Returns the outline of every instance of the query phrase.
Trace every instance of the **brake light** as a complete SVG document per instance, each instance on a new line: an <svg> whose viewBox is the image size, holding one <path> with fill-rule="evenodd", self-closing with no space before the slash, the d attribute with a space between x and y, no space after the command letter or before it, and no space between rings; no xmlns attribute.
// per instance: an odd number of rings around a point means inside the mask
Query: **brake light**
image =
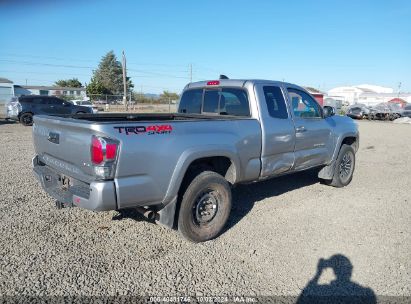
<svg viewBox="0 0 411 304"><path fill-rule="evenodd" d="M107 142L106 147L106 159L109 160L114 160L116 156L117 144L108 144Z"/></svg>
<svg viewBox="0 0 411 304"><path fill-rule="evenodd" d="M216 81L218 80L214 81L209 81L207 82L207 86L215 86L220 84L220 81Z"/></svg>
<svg viewBox="0 0 411 304"><path fill-rule="evenodd" d="M98 165L103 163L104 162L109 161L113 161L116 159L117 149L118 144L111 140L100 137L94 136L92 137L91 152L91 160L94 165Z"/></svg>
<svg viewBox="0 0 411 304"><path fill-rule="evenodd" d="M93 164L100 164L104 161L103 146L101 142L97 137L93 136L92 138L91 153L91 160Z"/></svg>
<svg viewBox="0 0 411 304"><path fill-rule="evenodd" d="M91 148L90 150L91 154L91 161L93 165L94 174L97 180L105 180L114 178L116 163L115 161L117 156L119 143L117 141L107 138L92 135Z"/></svg>

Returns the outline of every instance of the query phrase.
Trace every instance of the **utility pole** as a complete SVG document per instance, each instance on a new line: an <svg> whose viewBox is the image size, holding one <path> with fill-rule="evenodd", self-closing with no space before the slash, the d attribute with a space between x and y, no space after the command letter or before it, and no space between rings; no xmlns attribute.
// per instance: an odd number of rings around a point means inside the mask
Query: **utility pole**
<svg viewBox="0 0 411 304"><path fill-rule="evenodd" d="M400 92L402 83L400 82L399 81L398 90L398 96L396 97L400 98Z"/></svg>
<svg viewBox="0 0 411 304"><path fill-rule="evenodd" d="M126 59L125 54L123 49L122 55L122 59L123 77L123 84L124 88L123 99L125 106L127 112L128 110L127 91L127 86L126 69Z"/></svg>
<svg viewBox="0 0 411 304"><path fill-rule="evenodd" d="M190 84L192 81L192 64L189 65L190 71Z"/></svg>

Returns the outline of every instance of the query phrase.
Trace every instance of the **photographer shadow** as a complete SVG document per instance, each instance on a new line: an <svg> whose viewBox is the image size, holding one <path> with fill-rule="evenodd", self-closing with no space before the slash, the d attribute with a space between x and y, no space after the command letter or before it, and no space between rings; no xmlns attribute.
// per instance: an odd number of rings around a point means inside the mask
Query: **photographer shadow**
<svg viewBox="0 0 411 304"><path fill-rule="evenodd" d="M357 283L351 281L353 266L348 258L340 254L332 256L329 260L320 259L317 266L317 272L314 277L310 280L301 293L297 300L296 304L315 303L364 303L369 304L376 303L376 296L372 289L364 287ZM327 268L331 268L334 272L336 279L328 284L318 284L323 271Z"/></svg>

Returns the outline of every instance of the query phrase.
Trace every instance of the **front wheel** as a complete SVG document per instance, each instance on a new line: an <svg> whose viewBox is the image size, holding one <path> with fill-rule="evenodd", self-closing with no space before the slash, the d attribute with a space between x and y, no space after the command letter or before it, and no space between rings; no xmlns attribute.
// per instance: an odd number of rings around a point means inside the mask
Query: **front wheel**
<svg viewBox="0 0 411 304"><path fill-rule="evenodd" d="M33 123L33 115L30 113L23 113L25 114L21 115L20 119L20 123L25 126L31 126Z"/></svg>
<svg viewBox="0 0 411 304"><path fill-rule="evenodd" d="M332 180L325 180L324 182L328 185L335 187L343 187L348 185L352 180L355 167L355 152L352 146L343 144L345 145L342 145L335 164L334 169L334 174Z"/></svg>
<svg viewBox="0 0 411 304"><path fill-rule="evenodd" d="M231 202L232 198L230 184L220 175L211 171L204 171L195 177L189 185L183 196L180 207L178 221L178 230L185 238L193 242L203 242L215 238L223 229L228 219L231 209Z"/></svg>

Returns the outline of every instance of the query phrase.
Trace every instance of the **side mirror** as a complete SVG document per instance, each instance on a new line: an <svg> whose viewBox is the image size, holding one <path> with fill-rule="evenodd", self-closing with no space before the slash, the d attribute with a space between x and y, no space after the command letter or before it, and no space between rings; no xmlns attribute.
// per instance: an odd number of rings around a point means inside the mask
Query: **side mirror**
<svg viewBox="0 0 411 304"><path fill-rule="evenodd" d="M335 111L334 107L328 106L324 106L323 108L324 118L327 118L335 115Z"/></svg>

